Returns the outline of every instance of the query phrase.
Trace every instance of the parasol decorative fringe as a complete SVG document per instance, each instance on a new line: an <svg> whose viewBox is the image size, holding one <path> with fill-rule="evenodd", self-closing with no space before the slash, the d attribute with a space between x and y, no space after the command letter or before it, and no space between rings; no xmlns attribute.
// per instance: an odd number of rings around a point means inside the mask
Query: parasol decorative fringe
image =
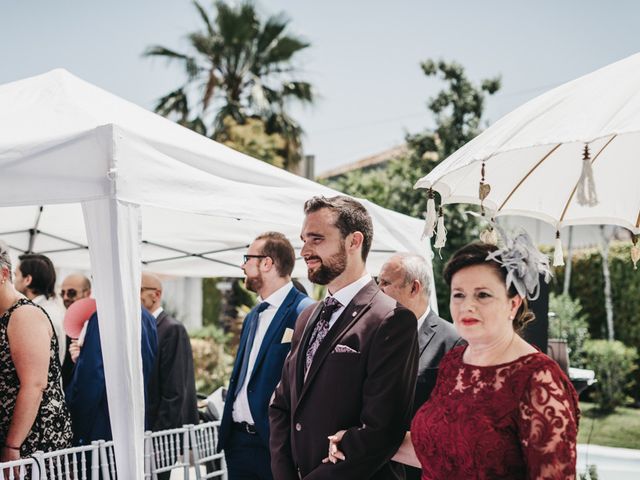
<svg viewBox="0 0 640 480"><path fill-rule="evenodd" d="M637 235L633 235L632 240L633 244L631 248L631 259L632 261L634 266L634 270L637 270L637 263L640 259L640 247L637 246L638 237Z"/></svg>
<svg viewBox="0 0 640 480"><path fill-rule="evenodd" d="M561 239L560 238L560 232L556 230L556 237L554 251L553 267L560 266L565 266Z"/></svg>
<svg viewBox="0 0 640 480"><path fill-rule="evenodd" d="M495 245L497 245L498 241L498 234L495 228L491 226L481 232L479 236L480 240L484 243Z"/></svg>
<svg viewBox="0 0 640 480"><path fill-rule="evenodd" d="M481 212L482 216L486 215L485 214L484 201L488 196L491 190L491 186L485 182L485 161L483 161L481 168L481 179L479 185L479 189L478 194L480 202Z"/></svg>
<svg viewBox="0 0 640 480"><path fill-rule="evenodd" d="M422 239L427 238L432 238L435 230L437 219L435 204L434 193L432 189L428 189L428 196L424 230L422 235Z"/></svg>
<svg viewBox="0 0 640 480"><path fill-rule="evenodd" d="M440 249L444 247L446 243L446 237L447 231L444 224L444 217L442 207L440 207L438 216L437 225L436 239L435 240L434 247Z"/></svg>
<svg viewBox="0 0 640 480"><path fill-rule="evenodd" d="M593 171L591 162L589 148L588 144L585 144L583 154L583 160L581 176L580 176L577 187L577 200L579 205L592 207L598 204L595 182L593 175Z"/></svg>

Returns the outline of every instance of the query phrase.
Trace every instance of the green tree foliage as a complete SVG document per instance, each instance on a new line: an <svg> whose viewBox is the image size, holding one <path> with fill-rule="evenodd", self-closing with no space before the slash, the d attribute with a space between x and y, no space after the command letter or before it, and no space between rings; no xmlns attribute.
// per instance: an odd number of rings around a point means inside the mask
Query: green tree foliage
<svg viewBox="0 0 640 480"><path fill-rule="evenodd" d="M640 272L633 269L630 259L630 243L621 242L610 245L609 258L616 339L622 341L626 346L640 346ZM604 304L604 282L602 268L602 259L599 249L587 249L574 253L572 260L572 273L569 293L571 297L579 300L587 317L590 336L597 339L607 339L606 314ZM556 293L561 293L563 286L564 268L556 268L551 287ZM640 391L637 389L626 393L635 397L636 401L640 401ZM636 383L640 384L640 369L635 370ZM637 364L640 368L640 359Z"/></svg>
<svg viewBox="0 0 640 480"><path fill-rule="evenodd" d="M293 63L297 54L307 48L310 44L286 32L290 21L282 15L271 16L262 20L251 0L231 5L222 1L214 2L213 12L209 12L195 0L194 5L201 20L203 29L188 34L190 49L186 54L159 45L151 46L143 53L148 57L158 57L181 64L186 74L186 83L158 100L156 112L174 119L185 126L224 143L229 142L242 149L247 143L237 141L238 132L230 132L230 125L242 125L251 117L260 119L267 135L277 134L281 139L270 155L283 156L284 168L293 169L301 159L301 127L287 112L291 101L311 104L314 98L311 84L296 78L297 70ZM248 153L256 153L254 144Z"/></svg>
<svg viewBox="0 0 640 480"><path fill-rule="evenodd" d="M594 370L598 381L594 394L594 398L602 412L612 412L618 407L633 401L626 393L633 390L635 382L632 376L633 371L637 369L638 353L636 348L625 346L621 341L595 340L585 341L585 351L587 364Z"/></svg>
<svg viewBox="0 0 640 480"><path fill-rule="evenodd" d="M566 341L569 351L569 358L571 367L587 368L584 356L584 342L589 339L589 335L587 317L583 312L579 299L572 299L569 295L557 294L551 293L549 299L549 310L550 314L549 323L549 337Z"/></svg>
<svg viewBox="0 0 640 480"><path fill-rule="evenodd" d="M215 325L209 325L198 331L191 333L191 343L194 361L194 366L197 391L207 395L219 387L228 385L233 363L235 353L229 346L229 340L230 334L225 333L221 328Z"/></svg>
<svg viewBox="0 0 640 480"><path fill-rule="evenodd" d="M390 161L385 168L366 172L352 172L332 182L328 182L330 186L346 193L368 199L382 206L414 217L423 218L427 199L425 191L412 189L417 180L430 172L437 164L473 138L479 133L486 97L495 93L500 87L500 77L481 81L477 86L468 77L460 63L428 60L420 65L426 76L440 78L447 86L428 102L428 109L433 113L436 129L406 135L406 141L410 151L407 156ZM446 245L434 260L434 273L440 313L446 317L448 313L448 288L444 284L441 275L445 260L456 250L477 236L479 231L477 222L471 217L467 217L463 212L474 208L450 205L445 208L445 221L448 232Z"/></svg>

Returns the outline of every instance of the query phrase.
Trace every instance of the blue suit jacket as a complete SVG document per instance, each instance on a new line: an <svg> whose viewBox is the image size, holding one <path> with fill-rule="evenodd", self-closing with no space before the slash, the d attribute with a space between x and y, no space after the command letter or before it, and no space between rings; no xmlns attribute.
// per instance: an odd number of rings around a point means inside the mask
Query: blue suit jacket
<svg viewBox="0 0 640 480"><path fill-rule="evenodd" d="M83 346L74 369L72 378L66 390L66 402L71 415L74 437L73 441L74 445L85 445L99 439L110 440L112 435L109 416L98 320L96 312L89 319ZM147 386L154 366L158 343L155 318L142 308L141 351L143 368L145 399L145 408L147 404Z"/></svg>
<svg viewBox="0 0 640 480"><path fill-rule="evenodd" d="M272 394L281 377L284 362L290 350L291 342L282 343L284 332L288 328L293 330L299 313L314 302L314 301L293 287L289 292L274 317L265 335L249 379L247 391L251 413L256 425L256 429L266 448L269 449L269 425L268 408ZM232 411L235 399L234 395L243 357L247 353L248 322L257 314L255 307L247 316L243 324L238 351L231 377L220 429L220 437L219 450L223 449L230 436L231 425L233 421Z"/></svg>

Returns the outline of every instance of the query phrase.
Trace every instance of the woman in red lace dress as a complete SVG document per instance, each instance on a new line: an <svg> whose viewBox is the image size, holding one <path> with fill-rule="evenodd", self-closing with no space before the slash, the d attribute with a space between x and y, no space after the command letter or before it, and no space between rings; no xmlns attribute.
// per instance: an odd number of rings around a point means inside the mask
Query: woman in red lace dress
<svg viewBox="0 0 640 480"><path fill-rule="evenodd" d="M429 400L417 411L408 434L393 460L423 468L422 479L575 479L577 425L579 413L576 393L566 376L555 362L529 344L518 333L534 317L527 307L527 298L537 298L539 273L548 273L547 259L534 250L528 238L518 237L501 250L492 244L472 243L455 253L445 268L444 277L451 288L450 309L455 326L468 345L455 348L444 357L440 365L436 387ZM330 462L343 457L333 442L330 446ZM340 434L334 437L339 442Z"/></svg>

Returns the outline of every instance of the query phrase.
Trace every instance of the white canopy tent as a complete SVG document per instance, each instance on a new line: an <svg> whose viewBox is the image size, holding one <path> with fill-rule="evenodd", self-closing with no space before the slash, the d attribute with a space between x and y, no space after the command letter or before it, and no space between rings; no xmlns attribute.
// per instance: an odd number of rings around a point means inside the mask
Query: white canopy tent
<svg viewBox="0 0 640 480"><path fill-rule="evenodd" d="M337 192L234 151L85 82L61 69L46 74L0 86L0 163L3 187L0 191L0 236L19 252L29 250L47 253L58 267L85 269L91 268L99 315L107 385L119 478L143 478L143 400L140 349L139 294L141 260L149 270L188 276L240 276L239 262L246 245L260 232L273 229L285 233L298 249L303 201L316 194L333 195ZM364 202L374 221L375 235L369 268L374 274L392 251L428 252L427 244L420 241L421 221ZM304 266L298 261L297 274L304 272Z"/></svg>

